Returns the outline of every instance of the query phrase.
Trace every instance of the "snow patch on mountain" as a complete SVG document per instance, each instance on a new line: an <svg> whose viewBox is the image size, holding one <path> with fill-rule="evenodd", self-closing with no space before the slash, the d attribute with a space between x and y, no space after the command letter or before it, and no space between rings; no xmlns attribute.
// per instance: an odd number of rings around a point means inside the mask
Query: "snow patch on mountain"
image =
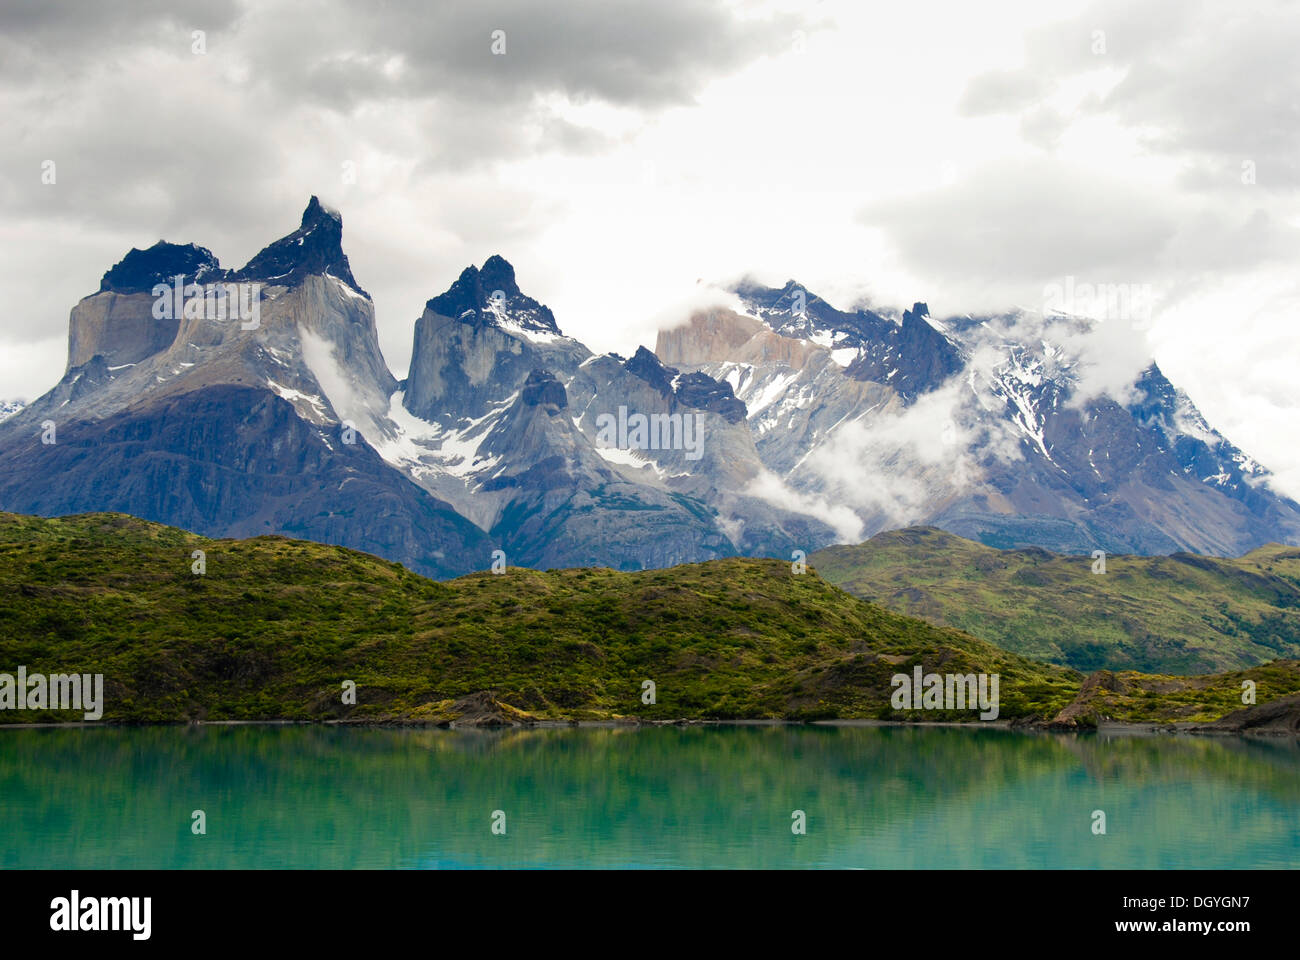
<svg viewBox="0 0 1300 960"><path fill-rule="evenodd" d="M511 404L517 394L479 418L463 422L455 429L448 429L412 414L404 405L404 390L391 395L386 429L370 442L382 458L405 472L418 483L434 478L453 477L462 483L470 483L475 476L488 474L501 463L501 456L479 458L478 451L482 442L498 419Z"/></svg>
<svg viewBox="0 0 1300 960"><path fill-rule="evenodd" d="M369 303L369 298L353 288L346 281L328 274L327 274L334 280L340 293L349 298L363 301Z"/></svg>
<svg viewBox="0 0 1300 960"><path fill-rule="evenodd" d="M605 460L616 465L628 467L638 470L649 467L661 478L666 477L666 472L653 460L643 453L635 449L607 446L597 443L593 445L597 453Z"/></svg>
<svg viewBox="0 0 1300 960"><path fill-rule="evenodd" d="M325 421L328 417L327 406L321 397L307 394L280 384L273 380L268 378L267 383L279 396L293 404L300 414L308 415L308 419L318 423ZM304 409L304 404L311 409Z"/></svg>
<svg viewBox="0 0 1300 960"><path fill-rule="evenodd" d="M483 312L489 314L500 329L513 336L525 339L534 344L548 344L563 340L571 339L546 328L533 310L527 309L512 311L506 299L489 297L483 308Z"/></svg>

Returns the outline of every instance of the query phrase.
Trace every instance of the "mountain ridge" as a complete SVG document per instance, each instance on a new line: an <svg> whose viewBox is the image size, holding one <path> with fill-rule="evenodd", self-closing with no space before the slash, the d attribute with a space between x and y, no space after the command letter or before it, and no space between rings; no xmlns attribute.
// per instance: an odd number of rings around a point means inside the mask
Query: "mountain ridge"
<svg viewBox="0 0 1300 960"><path fill-rule="evenodd" d="M498 254L465 269L414 323L411 368L398 381L380 351L372 298L354 278L342 244L343 217L312 195L296 229L263 248L240 269L226 270L205 246L164 242L129 251L71 311L68 370L51 391L0 421L0 508L24 512L129 509L211 535L310 531L355 548L374 549L438 577L484 568L497 548L516 562L542 566L601 565L630 569L742 555L785 557L912 523L929 523L997 545L1033 544L1076 551L1240 553L1267 539L1300 540L1300 506L1268 489L1266 471L1210 428L1189 400L1152 365L1136 380L1134 399L1079 398L1081 362L1049 337L1031 343L994 319L935 319L922 301L896 316L864 306L842 312L792 281L777 289L746 281L735 289L748 314L725 309L695 312L629 357L596 353L563 332L551 309L520 290L514 266ZM256 287L254 318L183 304L160 315L154 285L175 291L175 270L191 285ZM44 440L46 422L87 453L81 457ZM231 463L266 476L226 482ZM68 470L79 478L75 492L53 492ZM217 425L196 431L182 421L200 415ZM138 437L168 438L166 448L149 449ZM243 415L261 410L260 428Z"/></svg>

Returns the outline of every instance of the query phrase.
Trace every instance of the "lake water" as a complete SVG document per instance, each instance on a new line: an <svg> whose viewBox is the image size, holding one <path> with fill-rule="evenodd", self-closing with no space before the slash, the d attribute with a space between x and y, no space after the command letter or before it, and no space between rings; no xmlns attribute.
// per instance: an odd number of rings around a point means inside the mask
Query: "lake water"
<svg viewBox="0 0 1300 960"><path fill-rule="evenodd" d="M575 728L498 731L250 726L0 730L0 868L559 868L570 867L897 868L1244 868L1300 866L1300 746L1290 741L1158 737L1054 736L985 729L822 727ZM191 830L194 810L205 811L206 835ZM806 834L792 833L793 812L804 811ZM1093 833L1096 809L1106 816L1106 834Z"/></svg>

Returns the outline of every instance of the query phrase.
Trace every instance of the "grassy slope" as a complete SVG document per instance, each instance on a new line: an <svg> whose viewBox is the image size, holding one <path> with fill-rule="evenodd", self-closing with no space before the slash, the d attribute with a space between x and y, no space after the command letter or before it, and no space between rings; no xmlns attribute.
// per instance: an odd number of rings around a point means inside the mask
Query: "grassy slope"
<svg viewBox="0 0 1300 960"><path fill-rule="evenodd" d="M957 631L889 612L833 588L812 572L794 577L785 561L734 559L635 573L591 569L474 574L448 583L429 581L393 563L347 549L276 537L215 541L122 515L100 514L51 520L0 514L0 671L104 673L106 720L351 719L434 720L448 716L448 701L484 690L541 718L850 718L971 720L972 713L896 712L889 707L890 677L919 663L926 672L1001 674L1001 718L1053 717L1067 704L1085 727L1094 715L1130 720L1212 720L1240 706L1240 680L1255 679L1260 703L1300 690L1300 661L1286 661L1213 677L1178 678L1127 673L1092 680L1080 698L1080 674L1024 659ZM0 723L79 720L80 714L3 710ZM343 680L359 684L355 708L340 703ZM642 680L657 682L657 704L640 703ZM191 551L206 551L206 575L190 573Z"/></svg>
<svg viewBox="0 0 1300 960"><path fill-rule="evenodd" d="M930 527L885 533L857 546L837 546L815 553L811 559L823 577L851 593L900 613L957 628L1020 654L1089 671L1104 669L1186 674L1243 669L1278 658L1300 658L1300 548L1269 545L1235 560L1186 555L1170 557L1109 556L1105 575L1093 575L1091 557L1054 555L1040 550L997 550Z"/></svg>
<svg viewBox="0 0 1300 960"><path fill-rule="evenodd" d="M796 576L780 561L735 559L636 573L589 569L542 572L513 568L504 575L476 574L443 584L425 579L396 564L350 550L276 537L215 541L121 515L101 514L51 520L0 514L0 671L104 673L107 720L435 718L448 700L490 688L500 700L543 717L741 718L902 717L889 707L889 678L919 663L928 671L1000 673L1002 718L1053 714L1073 698L1080 678L1070 670L1031 662L957 631L900 616L852 597L810 573ZM48 711L3 711L0 722L51 721ZM345 679L358 683L358 706L343 707L339 691ZM657 705L639 701L644 678L657 683ZM206 575L190 573L193 549L206 550ZM916 719L945 719L941 712L927 710Z"/></svg>

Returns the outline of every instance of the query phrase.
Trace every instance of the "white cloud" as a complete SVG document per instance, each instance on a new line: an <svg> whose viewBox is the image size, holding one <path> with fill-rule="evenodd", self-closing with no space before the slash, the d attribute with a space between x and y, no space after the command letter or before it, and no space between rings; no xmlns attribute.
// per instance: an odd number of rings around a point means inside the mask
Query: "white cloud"
<svg viewBox="0 0 1300 960"><path fill-rule="evenodd" d="M756 497L781 508L810 516L822 521L836 531L838 542L857 543L862 539L864 523L851 507L842 503L831 504L826 498L792 489L781 478L771 471L763 470L742 491L743 495Z"/></svg>
<svg viewBox="0 0 1300 960"><path fill-rule="evenodd" d="M962 378L956 378L898 412L859 418L846 424L809 456L802 467L817 478L816 486L830 501L850 505L874 527L907 525L922 521L938 504L969 489L984 475L978 463L985 457L1020 458L1016 443L1001 418L980 418L977 396Z"/></svg>

